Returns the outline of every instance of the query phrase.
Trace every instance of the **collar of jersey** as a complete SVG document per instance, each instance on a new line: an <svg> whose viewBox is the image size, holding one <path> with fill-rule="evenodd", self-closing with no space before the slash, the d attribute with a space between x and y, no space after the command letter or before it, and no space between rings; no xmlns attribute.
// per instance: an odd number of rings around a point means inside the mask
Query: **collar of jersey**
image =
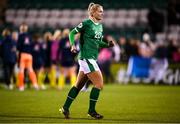
<svg viewBox="0 0 180 124"><path fill-rule="evenodd" d="M100 24L95 22L91 19L93 18L88 18L96 25Z"/></svg>

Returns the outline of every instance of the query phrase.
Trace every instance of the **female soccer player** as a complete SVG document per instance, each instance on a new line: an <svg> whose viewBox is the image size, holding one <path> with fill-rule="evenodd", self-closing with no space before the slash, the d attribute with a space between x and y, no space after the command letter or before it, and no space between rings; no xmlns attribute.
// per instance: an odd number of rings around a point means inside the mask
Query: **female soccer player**
<svg viewBox="0 0 180 124"><path fill-rule="evenodd" d="M37 83L37 78L32 66L33 62L32 53L32 41L30 36L28 32L28 26L25 24L21 24L20 29L20 33L17 44L17 47L19 51L20 56L18 57L20 57L19 66L19 82L18 86L19 84L19 89L20 91L24 91L24 72L25 68L27 68L29 73L30 80L32 81L33 85L33 86L35 89L39 89L39 87Z"/></svg>
<svg viewBox="0 0 180 124"><path fill-rule="evenodd" d="M69 35L69 39L71 44L71 52L77 52L77 50L74 44L74 37L78 32L81 34L80 39L80 47L79 60L78 60L80 67L76 83L76 85L71 88L69 92L66 100L63 106L60 110L60 112L64 114L65 118L69 119L69 109L71 104L76 97L86 81L89 79L93 84L94 86L91 91L90 96L90 102L89 106L88 115L96 119L101 119L104 117L103 116L97 113L95 109L95 106L99 96L100 92L100 91L103 87L103 78L100 70L97 64L96 60L97 60L99 48L104 47L109 47L114 46L114 42L112 41L105 41L104 43L102 34L103 30L102 25L100 22L103 18L103 8L102 6L98 4L90 3L88 9L89 17L90 18L85 20L72 30Z"/></svg>
<svg viewBox="0 0 180 124"><path fill-rule="evenodd" d="M52 61L51 65L50 78L50 86L54 88L57 86L56 81L57 68L58 60L58 56L59 42L61 39L61 30L55 30L53 37L53 39L51 43L51 63Z"/></svg>
<svg viewBox="0 0 180 124"><path fill-rule="evenodd" d="M13 83L11 79L15 78L14 77L14 69L16 62L17 58L16 54L17 50L17 46L16 41L15 42L12 38L11 31L8 29L4 29L2 34L3 38L2 42L0 48L1 46L0 54L2 55L2 59L4 72L5 81L8 89L12 89Z"/></svg>
<svg viewBox="0 0 180 124"><path fill-rule="evenodd" d="M77 75L76 77L76 60L75 62L76 53L72 53L71 50L71 48L68 36L69 34L69 29L64 29L62 33L62 38L59 44L59 48L58 52L60 64L60 75L58 81L58 89L63 89L65 83L65 79L68 77L70 78L70 82L71 86L74 86L76 79Z"/></svg>
<svg viewBox="0 0 180 124"><path fill-rule="evenodd" d="M33 39L32 48L33 64L33 69L34 69L37 76L37 81L40 88L44 90L45 88L46 90L46 88L43 81L41 79L41 75L44 70L43 66L44 64L42 52L43 52L42 44L41 40L42 40L41 36L37 34L35 34Z"/></svg>

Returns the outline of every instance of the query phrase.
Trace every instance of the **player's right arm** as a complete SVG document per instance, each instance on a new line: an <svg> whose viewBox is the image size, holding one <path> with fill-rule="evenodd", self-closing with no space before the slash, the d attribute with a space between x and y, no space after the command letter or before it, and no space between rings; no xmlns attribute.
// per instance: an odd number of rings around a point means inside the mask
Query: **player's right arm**
<svg viewBox="0 0 180 124"><path fill-rule="evenodd" d="M85 25L83 21L82 23L81 23L72 30L71 31L69 35L69 38L71 46L71 52L76 53L77 51L75 44L75 36L77 33L81 33L85 28L85 26L83 25Z"/></svg>
<svg viewBox="0 0 180 124"><path fill-rule="evenodd" d="M78 32L74 29L72 30L71 30L69 34L69 38L71 46L74 46L75 44L75 36Z"/></svg>
<svg viewBox="0 0 180 124"><path fill-rule="evenodd" d="M73 53L77 53L77 50L75 46L75 36L78 32L74 29L70 32L69 36L69 40L71 45L71 52Z"/></svg>

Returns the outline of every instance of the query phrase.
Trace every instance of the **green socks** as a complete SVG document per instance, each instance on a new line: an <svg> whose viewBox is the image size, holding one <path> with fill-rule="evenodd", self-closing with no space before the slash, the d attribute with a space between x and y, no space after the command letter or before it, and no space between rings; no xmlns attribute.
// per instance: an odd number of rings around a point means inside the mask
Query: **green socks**
<svg viewBox="0 0 180 124"><path fill-rule="evenodd" d="M95 112L95 109L96 103L98 99L100 91L100 89L93 87L90 94L90 99L89 108L89 112Z"/></svg>
<svg viewBox="0 0 180 124"><path fill-rule="evenodd" d="M64 109L69 110L69 108L71 104L78 94L80 90L78 89L74 86L73 86L69 92L65 103L63 107Z"/></svg>
<svg viewBox="0 0 180 124"><path fill-rule="evenodd" d="M95 112L95 109L96 103L98 99L100 91L100 89L93 87L90 94L90 99L89 108L89 112ZM71 104L78 94L79 93L79 89L75 88L77 87L72 87L68 94L67 98L63 107L65 110L69 110Z"/></svg>

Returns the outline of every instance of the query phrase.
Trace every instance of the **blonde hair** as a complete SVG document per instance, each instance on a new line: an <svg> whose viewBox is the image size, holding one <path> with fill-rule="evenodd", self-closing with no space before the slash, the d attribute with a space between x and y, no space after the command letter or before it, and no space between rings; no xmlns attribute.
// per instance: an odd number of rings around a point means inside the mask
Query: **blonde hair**
<svg viewBox="0 0 180 124"><path fill-rule="evenodd" d="M62 35L64 37L70 36L69 35L70 30L67 28L63 30Z"/></svg>
<svg viewBox="0 0 180 124"><path fill-rule="evenodd" d="M62 34L61 30L57 29L57 31L56 29L53 36L53 40L59 40L61 37L61 32Z"/></svg>
<svg viewBox="0 0 180 124"><path fill-rule="evenodd" d="M11 31L7 28L3 30L2 35L4 37L9 36L7 35L11 35Z"/></svg>
<svg viewBox="0 0 180 124"><path fill-rule="evenodd" d="M97 11L98 8L103 6L99 5L101 4L96 4L91 2L88 7L88 12L89 16L91 16L92 17L94 12Z"/></svg>
<svg viewBox="0 0 180 124"><path fill-rule="evenodd" d="M44 40L47 41L51 41L52 39L52 33L50 32L46 32L44 35Z"/></svg>

